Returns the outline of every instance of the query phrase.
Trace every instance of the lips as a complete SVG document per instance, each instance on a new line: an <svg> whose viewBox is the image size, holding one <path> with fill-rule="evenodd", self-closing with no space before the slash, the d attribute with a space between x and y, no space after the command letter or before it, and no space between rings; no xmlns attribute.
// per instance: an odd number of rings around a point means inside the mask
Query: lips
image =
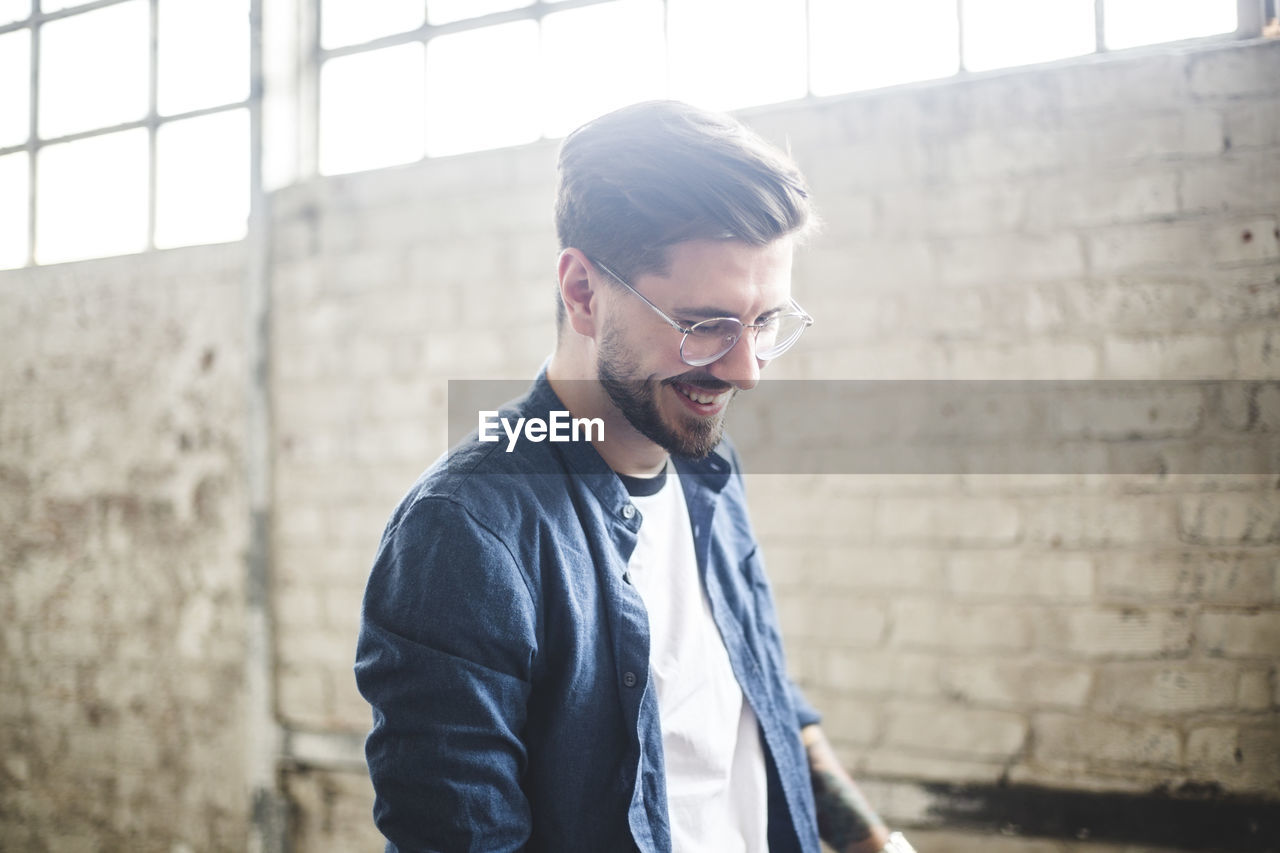
<svg viewBox="0 0 1280 853"><path fill-rule="evenodd" d="M703 404L710 404L714 402L719 395L707 392L694 386L686 385L678 382L675 386L678 391L696 402Z"/></svg>
<svg viewBox="0 0 1280 853"><path fill-rule="evenodd" d="M681 396L703 409L717 409L726 402L732 390L731 386L719 387L714 389L710 389L695 384L677 381L672 381L672 386Z"/></svg>

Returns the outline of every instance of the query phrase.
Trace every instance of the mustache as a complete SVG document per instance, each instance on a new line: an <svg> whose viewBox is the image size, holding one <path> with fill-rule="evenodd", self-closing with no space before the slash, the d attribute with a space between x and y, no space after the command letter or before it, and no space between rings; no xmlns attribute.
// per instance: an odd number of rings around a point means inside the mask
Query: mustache
<svg viewBox="0 0 1280 853"><path fill-rule="evenodd" d="M708 374L691 372L672 377L662 382L666 385L671 385L677 383L693 386L712 394L718 394L731 389L733 385Z"/></svg>

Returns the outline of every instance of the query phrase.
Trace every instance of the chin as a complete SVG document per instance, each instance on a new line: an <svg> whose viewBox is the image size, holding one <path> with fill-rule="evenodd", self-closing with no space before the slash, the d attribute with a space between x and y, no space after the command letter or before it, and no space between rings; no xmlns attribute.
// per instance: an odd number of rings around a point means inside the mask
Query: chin
<svg viewBox="0 0 1280 853"><path fill-rule="evenodd" d="M673 417L667 416L662 418L663 434L657 437L648 436L672 455L696 459L706 458L719 444L723 436L725 421L723 413L707 418L698 418L680 410Z"/></svg>

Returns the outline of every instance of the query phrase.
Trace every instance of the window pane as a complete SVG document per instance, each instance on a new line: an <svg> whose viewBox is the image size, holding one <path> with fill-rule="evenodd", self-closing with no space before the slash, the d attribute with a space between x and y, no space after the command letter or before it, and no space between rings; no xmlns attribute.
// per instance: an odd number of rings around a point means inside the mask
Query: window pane
<svg viewBox="0 0 1280 853"><path fill-rule="evenodd" d="M157 211L155 245L160 248L242 239L246 233L249 210L249 126L247 109L237 110L163 124L157 131Z"/></svg>
<svg viewBox="0 0 1280 853"><path fill-rule="evenodd" d="M669 0L668 23L671 77L674 96L708 108L729 109L802 97L806 94L806 73L804 0Z"/></svg>
<svg viewBox="0 0 1280 853"><path fill-rule="evenodd" d="M40 264L140 251L146 248L148 168L148 140L146 130L140 128L72 142L52 145L41 150L37 162L37 201L36 259Z"/></svg>
<svg viewBox="0 0 1280 853"><path fill-rule="evenodd" d="M144 0L131 0L124 3L50 22L40 29L40 134L47 138L144 118L148 109L149 46L149 15Z"/></svg>
<svg viewBox="0 0 1280 853"><path fill-rule="evenodd" d="M1237 0L1198 0L1194 3L1170 3L1165 0L1106 0L1104 11L1105 42L1108 48L1116 49L1216 34L1234 32L1237 27Z"/></svg>
<svg viewBox="0 0 1280 853"><path fill-rule="evenodd" d="M1091 53L1096 47L1094 0L1056 0L1050 3L1032 3L1025 0L964 0L964 62L967 69L977 71L1035 63Z"/></svg>
<svg viewBox="0 0 1280 853"><path fill-rule="evenodd" d="M319 147L320 169L323 174L344 173L415 161L422 157L424 148L423 71L423 47L418 42L329 60L320 69L320 130Z"/></svg>
<svg viewBox="0 0 1280 853"><path fill-rule="evenodd" d="M321 0L321 43L324 48L330 48L360 43L384 36L414 30L423 23L423 0L378 0L374 3L363 0Z"/></svg>
<svg viewBox="0 0 1280 853"><path fill-rule="evenodd" d="M31 0L0 0L0 25L6 24L25 19L29 16L31 9Z"/></svg>
<svg viewBox="0 0 1280 853"><path fill-rule="evenodd" d="M588 120L623 105L662 96L665 85L663 10L661 0L622 0L618 2L550 14L542 22L542 43L547 77L543 90L550 93L544 130L549 137L562 135ZM593 68L593 73L583 74L583 68Z"/></svg>
<svg viewBox="0 0 1280 853"><path fill-rule="evenodd" d="M158 108L160 113L167 115L240 101L249 94L249 6L247 0L160 0L158 8Z"/></svg>
<svg viewBox="0 0 1280 853"><path fill-rule="evenodd" d="M885 3L878 0L810 0L811 89L815 95L828 95L949 76L957 72L959 65L959 42L956 0L918 0L912 3Z"/></svg>
<svg viewBox="0 0 1280 853"><path fill-rule="evenodd" d="M537 74L530 71L538 67L538 24L530 19L431 39L427 46L427 152L431 157L529 142L539 138L541 122Z"/></svg>
<svg viewBox="0 0 1280 853"><path fill-rule="evenodd" d="M437 25L477 17L486 14L531 6L535 0L428 0L427 11L429 24Z"/></svg>
<svg viewBox="0 0 1280 853"><path fill-rule="evenodd" d="M0 148L20 144L27 140L30 120L30 29L22 29L0 36L0 90L6 93L4 97L0 97Z"/></svg>
<svg viewBox="0 0 1280 853"><path fill-rule="evenodd" d="M28 155L25 151L0 157L0 269L8 269L25 265L27 258L29 184Z"/></svg>

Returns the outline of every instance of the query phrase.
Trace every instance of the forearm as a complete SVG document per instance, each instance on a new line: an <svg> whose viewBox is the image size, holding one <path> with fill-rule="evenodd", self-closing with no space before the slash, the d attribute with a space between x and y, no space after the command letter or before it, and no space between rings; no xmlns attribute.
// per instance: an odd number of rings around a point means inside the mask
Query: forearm
<svg viewBox="0 0 1280 853"><path fill-rule="evenodd" d="M839 853L878 853L889 839L889 833L883 822L871 807L855 783L843 769L819 726L813 725L804 728L801 733L810 766L819 831L821 838Z"/></svg>

